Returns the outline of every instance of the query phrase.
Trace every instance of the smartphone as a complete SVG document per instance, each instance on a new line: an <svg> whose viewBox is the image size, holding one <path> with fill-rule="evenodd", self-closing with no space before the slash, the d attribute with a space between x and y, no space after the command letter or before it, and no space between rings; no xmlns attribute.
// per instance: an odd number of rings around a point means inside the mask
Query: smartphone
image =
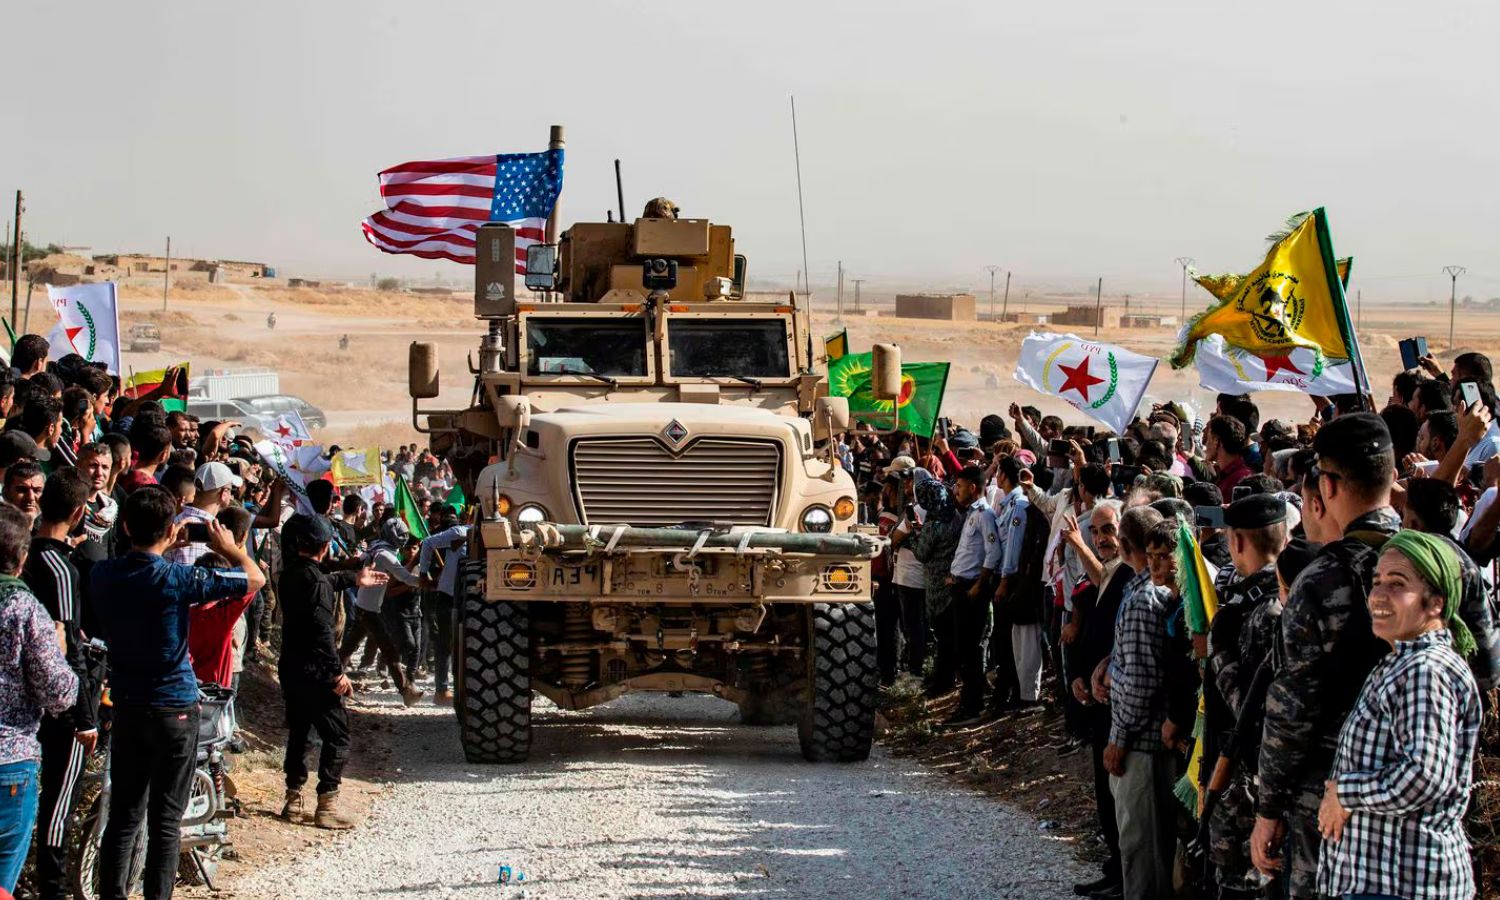
<svg viewBox="0 0 1500 900"><path fill-rule="evenodd" d="M1084 427L1084 433L1087 438L1092 439L1096 436L1096 427L1091 425Z"/></svg>
<svg viewBox="0 0 1500 900"><path fill-rule="evenodd" d="M1070 454L1072 449L1070 441L1055 439L1049 442L1047 455L1067 458Z"/></svg>
<svg viewBox="0 0 1500 900"><path fill-rule="evenodd" d="M1243 498L1251 495L1253 488L1248 485L1237 485L1232 489L1231 496L1231 503L1236 502Z"/></svg>
<svg viewBox="0 0 1500 900"><path fill-rule="evenodd" d="M189 522L184 525L183 532L188 541L195 543L206 543L209 539L209 530L207 524L202 522Z"/></svg>
<svg viewBox="0 0 1500 900"><path fill-rule="evenodd" d="M1114 467L1113 474L1114 483L1129 487L1133 486L1135 481L1144 473L1140 466L1125 466L1123 465Z"/></svg>
<svg viewBox="0 0 1500 900"><path fill-rule="evenodd" d="M1420 360L1428 354L1428 347L1425 337L1413 337L1398 342L1402 361L1403 369L1408 370L1417 369L1420 365Z"/></svg>
<svg viewBox="0 0 1500 900"><path fill-rule="evenodd" d="M1194 506L1196 527L1203 528L1220 528L1225 527L1224 508L1219 506Z"/></svg>
<svg viewBox="0 0 1500 900"><path fill-rule="evenodd" d="M1413 465L1413 473L1419 473L1425 476L1430 476L1436 469L1440 462L1439 460L1424 460Z"/></svg>
<svg viewBox="0 0 1500 900"><path fill-rule="evenodd" d="M1111 462L1117 465L1121 462L1121 457L1119 447L1119 443L1117 438L1110 438L1107 442L1107 447L1108 457Z"/></svg>
<svg viewBox="0 0 1500 900"><path fill-rule="evenodd" d="M1471 381L1466 381L1459 384L1466 408L1473 409L1480 401L1480 393L1476 383Z"/></svg>

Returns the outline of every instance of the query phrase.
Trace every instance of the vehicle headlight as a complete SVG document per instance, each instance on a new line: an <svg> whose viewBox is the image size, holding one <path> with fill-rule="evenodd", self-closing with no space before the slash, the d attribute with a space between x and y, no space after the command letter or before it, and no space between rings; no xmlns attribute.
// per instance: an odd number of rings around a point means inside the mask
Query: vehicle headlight
<svg viewBox="0 0 1500 900"><path fill-rule="evenodd" d="M855 500L851 497L846 496L838 499L833 508L834 514L839 520L845 520L853 517L857 509Z"/></svg>
<svg viewBox="0 0 1500 900"><path fill-rule="evenodd" d="M547 521L549 517L547 510L539 504L528 503L521 505L516 514L516 522L520 525L530 525Z"/></svg>
<svg viewBox="0 0 1500 900"><path fill-rule="evenodd" d="M511 500L506 494L499 494L496 504L495 514L500 517L505 517L509 515L513 505Z"/></svg>
<svg viewBox="0 0 1500 900"><path fill-rule="evenodd" d="M827 507L820 505L813 505L804 510L801 517L801 524L803 532L820 533L827 533L831 531L834 519L832 513Z"/></svg>

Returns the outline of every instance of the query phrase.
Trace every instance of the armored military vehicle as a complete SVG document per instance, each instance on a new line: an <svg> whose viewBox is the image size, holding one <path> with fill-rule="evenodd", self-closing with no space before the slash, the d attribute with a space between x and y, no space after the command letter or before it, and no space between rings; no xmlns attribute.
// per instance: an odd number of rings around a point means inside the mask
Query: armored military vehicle
<svg viewBox="0 0 1500 900"><path fill-rule="evenodd" d="M632 691L707 692L736 703L746 724L798 723L802 753L810 761L858 761L870 752L878 690L870 563L885 546L872 527L857 525L857 487L835 459L834 436L849 425L848 401L830 396L810 339L808 312L790 299L752 300L745 292L746 258L736 254L730 226L670 217L572 225L555 244L537 243L517 254L517 233L505 224L477 230L475 314L485 325L467 409L423 409L440 391L435 345L413 342L409 362L414 422L478 501L460 585L455 655L455 704L465 756L472 762L519 762L530 752L534 691L566 710L590 707ZM891 400L899 392L899 349L877 346L873 389ZM517 297L517 261L525 259L527 295Z"/></svg>

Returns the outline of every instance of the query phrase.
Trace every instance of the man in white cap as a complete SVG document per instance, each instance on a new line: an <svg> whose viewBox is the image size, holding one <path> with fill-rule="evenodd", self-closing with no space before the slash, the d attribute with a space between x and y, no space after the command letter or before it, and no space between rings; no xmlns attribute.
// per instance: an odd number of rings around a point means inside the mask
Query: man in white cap
<svg viewBox="0 0 1500 900"><path fill-rule="evenodd" d="M883 471L882 477L889 477L893 475L908 476L918 467L914 458L908 455L897 455Z"/></svg>
<svg viewBox="0 0 1500 900"><path fill-rule="evenodd" d="M210 462L199 467L195 472L196 495L191 504L184 507L175 522L185 527L183 532L189 539L188 543L170 549L163 555L168 561L188 565L194 564L209 548L205 541L193 539L197 533L206 533L205 529L191 529L192 524L203 526L215 519L220 511L234 505L234 491L243 485L243 479L222 462Z"/></svg>

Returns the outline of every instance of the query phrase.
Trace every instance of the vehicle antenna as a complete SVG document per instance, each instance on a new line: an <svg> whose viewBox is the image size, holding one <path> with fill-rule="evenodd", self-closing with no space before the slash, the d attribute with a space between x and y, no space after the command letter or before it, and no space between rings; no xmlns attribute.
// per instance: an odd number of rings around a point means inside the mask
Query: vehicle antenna
<svg viewBox="0 0 1500 900"><path fill-rule="evenodd" d="M619 220L622 224L628 220L626 218L621 171L621 161L617 158L614 163L619 214Z"/></svg>
<svg viewBox="0 0 1500 900"><path fill-rule="evenodd" d="M794 145L794 154L799 206L799 218L804 264L804 271L808 276L805 282L804 294L807 317L807 359L808 369L812 370L813 346L811 333L812 321L810 282L810 270L808 262L805 221L805 213L800 166L800 149L798 141L795 107L795 97L791 96L791 115Z"/></svg>

